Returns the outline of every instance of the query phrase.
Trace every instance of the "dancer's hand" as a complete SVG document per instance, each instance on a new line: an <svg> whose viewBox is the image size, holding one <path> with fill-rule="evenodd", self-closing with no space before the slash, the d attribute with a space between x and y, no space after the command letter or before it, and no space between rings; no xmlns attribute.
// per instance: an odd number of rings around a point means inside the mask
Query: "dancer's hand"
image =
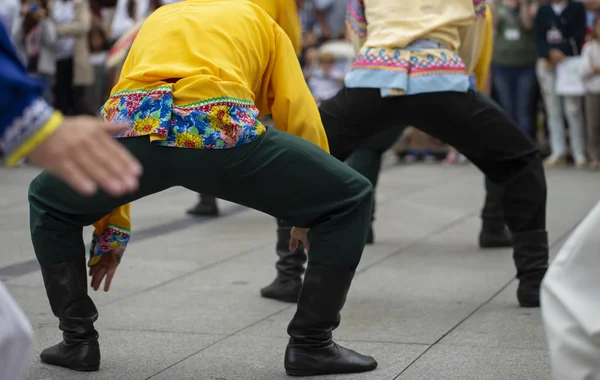
<svg viewBox="0 0 600 380"><path fill-rule="evenodd" d="M309 246L307 234L309 230L308 228L304 228L292 227L290 234L290 242L289 247L290 251L295 251L298 247L298 241L302 242L308 253Z"/></svg>
<svg viewBox="0 0 600 380"><path fill-rule="evenodd" d="M91 282L91 287L96 291L99 289L103 279L106 277L104 285L104 290L106 293L109 289L117 268L121 261L121 257L125 250L123 247L118 247L103 254L99 262L97 263L89 269L89 275L92 277Z"/></svg>
<svg viewBox="0 0 600 380"><path fill-rule="evenodd" d="M45 169L59 177L76 190L86 195L94 195L99 187L112 196L120 196L135 191L138 187L138 179L142 171L142 167L130 153L110 137L127 129L128 125L115 125L106 123L94 117L80 117L67 117L52 135L34 149L28 157L31 164Z"/></svg>

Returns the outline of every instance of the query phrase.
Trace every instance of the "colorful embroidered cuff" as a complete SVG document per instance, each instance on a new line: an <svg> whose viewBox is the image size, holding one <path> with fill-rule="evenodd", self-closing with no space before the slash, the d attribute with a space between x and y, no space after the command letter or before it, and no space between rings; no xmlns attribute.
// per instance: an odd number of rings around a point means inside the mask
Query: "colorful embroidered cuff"
<svg viewBox="0 0 600 380"><path fill-rule="evenodd" d="M63 118L61 114L57 112L42 98L38 98L31 103L24 111L22 115L14 120L4 133L1 144L3 150L7 157L7 166L15 166L20 160L24 158L40 144L46 140L58 127L61 123Z"/></svg>
<svg viewBox="0 0 600 380"><path fill-rule="evenodd" d="M127 245L130 239L130 230L114 225L109 225L102 233L101 235L93 235L92 243L90 249L90 259L88 263L89 267L96 265L101 259L102 255L118 247L126 248Z"/></svg>

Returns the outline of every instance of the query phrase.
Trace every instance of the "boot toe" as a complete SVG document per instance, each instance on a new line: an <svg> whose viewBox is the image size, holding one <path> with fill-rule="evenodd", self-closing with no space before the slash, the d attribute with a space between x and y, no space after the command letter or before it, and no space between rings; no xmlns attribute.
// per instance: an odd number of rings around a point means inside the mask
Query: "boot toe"
<svg viewBox="0 0 600 380"><path fill-rule="evenodd" d="M71 369L77 371L96 371L99 369L100 359L100 352L97 342L83 342L72 346L68 346L61 342L42 351L40 358L43 363Z"/></svg>
<svg viewBox="0 0 600 380"><path fill-rule="evenodd" d="M378 364L376 360L371 356L363 355L353 350L338 345L333 342L330 346L319 348L299 347L289 346L286 351L285 362L286 373L291 376L313 376L333 374L340 374L359 373L371 371L377 368Z"/></svg>
<svg viewBox="0 0 600 380"><path fill-rule="evenodd" d="M535 308L540 307L540 283L534 283L522 280L521 280L518 287L517 292L517 298L520 306L524 308Z"/></svg>
<svg viewBox="0 0 600 380"><path fill-rule="evenodd" d="M261 289L261 296L265 298L275 299L284 302L292 303L296 303L302 286L302 282L283 282L276 279L273 283L266 287Z"/></svg>

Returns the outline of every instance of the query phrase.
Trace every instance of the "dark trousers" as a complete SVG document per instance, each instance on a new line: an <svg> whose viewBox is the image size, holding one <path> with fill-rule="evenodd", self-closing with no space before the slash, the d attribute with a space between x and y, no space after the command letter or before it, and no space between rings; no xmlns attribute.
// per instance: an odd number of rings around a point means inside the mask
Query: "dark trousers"
<svg viewBox="0 0 600 380"><path fill-rule="evenodd" d="M443 92L382 98L378 89L356 88L344 88L333 98L322 103L320 107L321 117L328 136L331 154L343 161L368 138L393 125L411 125L459 150L494 183L503 186L505 217L509 229L514 232L524 232L534 230L546 230L546 202L547 194L545 177L539 152L533 143L503 112L476 93Z"/></svg>
<svg viewBox="0 0 600 380"><path fill-rule="evenodd" d="M85 94L85 86L75 86L73 83L73 77L74 73L73 66L73 58L71 58L56 61L56 68L54 92L54 96L55 108L62 112L65 115L80 115L85 114L84 100Z"/></svg>
<svg viewBox="0 0 600 380"><path fill-rule="evenodd" d="M493 65L492 72L493 84L500 104L504 110L512 119L522 129L524 133L535 141L535 125L532 120L531 115L533 104L533 94L536 78L535 65L517 66L517 67L498 65Z"/></svg>
<svg viewBox="0 0 600 380"><path fill-rule="evenodd" d="M253 142L240 147L220 150L210 150L158 147L151 144L148 137L127 138L119 140L143 165L144 171L138 192L119 198L113 198L103 193L90 197L84 197L70 189L64 182L45 172L37 176L30 185L30 225L33 244L37 258L42 266L68 261L85 254L82 228L93 223L119 206L175 186L182 186L196 192L212 194L220 198L256 209L300 227L312 228L309 233L311 263L344 271L354 270L359 263L365 244L370 221L373 191L368 180L312 143L269 127L265 134Z"/></svg>

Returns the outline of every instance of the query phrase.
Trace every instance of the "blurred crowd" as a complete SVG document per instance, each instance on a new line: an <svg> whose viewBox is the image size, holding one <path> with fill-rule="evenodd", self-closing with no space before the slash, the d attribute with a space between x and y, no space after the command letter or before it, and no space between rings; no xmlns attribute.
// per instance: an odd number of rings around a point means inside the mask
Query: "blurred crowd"
<svg viewBox="0 0 600 380"><path fill-rule="evenodd" d="M546 157L545 166L564 166L571 162L578 168L600 169L600 46L597 40L600 35L596 6L589 0L584 4L574 0L489 0L494 16L494 51L489 82L486 87L488 94L506 111L525 133L537 142ZM66 115L90 114L97 115L118 74L118 68L111 68L107 63L111 49L119 50L119 43L127 45L127 37L133 38L135 30L152 11L175 0L0 0L0 14L12 32L20 54L30 73L42 79L46 85L46 99ZM343 85L344 76L352 65L353 50L345 35L346 0L296 0L303 33L301 61L307 82L317 102L331 98ZM466 162L465 158L452 149L416 130L408 128L395 147L398 157L408 163L416 162L457 164ZM569 72L581 82L581 88L562 89L557 83L557 68L568 61L578 72ZM569 42L561 49L548 49L547 45L555 36ZM555 35L559 28L566 35ZM563 83L568 71L563 69Z"/></svg>

